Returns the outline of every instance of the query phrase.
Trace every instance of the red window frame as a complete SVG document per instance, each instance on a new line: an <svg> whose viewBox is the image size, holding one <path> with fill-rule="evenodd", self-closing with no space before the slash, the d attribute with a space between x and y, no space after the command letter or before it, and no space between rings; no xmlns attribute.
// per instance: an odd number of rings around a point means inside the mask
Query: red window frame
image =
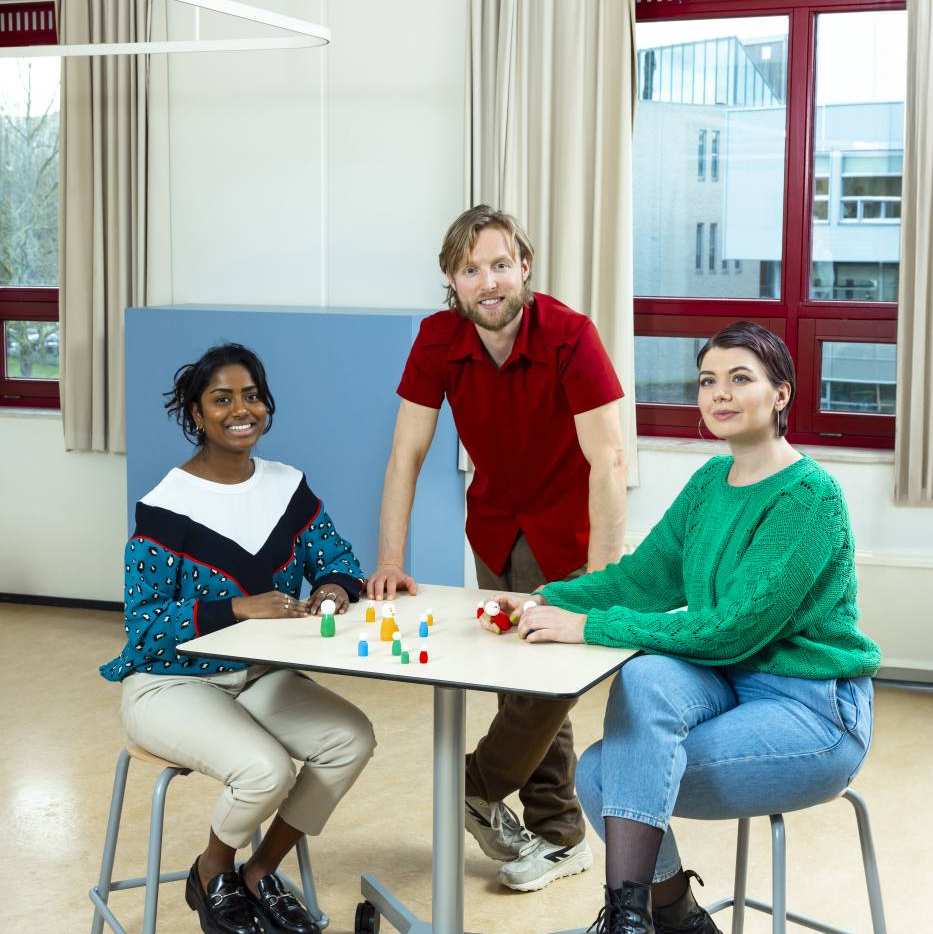
<svg viewBox="0 0 933 934"><path fill-rule="evenodd" d="M7 321L59 321L59 288L32 288L0 286L0 407L34 407L52 409L60 409L59 381L28 379L9 379L6 373L6 339L5 326ZM39 2L23 2L0 5L0 45L8 47L55 44L58 40L55 25L54 3L42 0Z"/></svg>
<svg viewBox="0 0 933 934"><path fill-rule="evenodd" d="M743 318L765 324L785 339L797 366L798 397L790 413L788 439L795 443L886 448L894 447L894 416L819 412L821 340L828 338L837 340L891 342L896 340L897 302L826 302L810 298L812 170L812 142L815 117L815 70L817 17L824 13L905 10L905 0L661 0L637 0L636 17L638 22L758 16L784 16L788 17L787 116L781 292L780 300L635 297L635 336L709 336L715 328ZM637 422L639 434L696 438L699 413L695 407L638 403Z"/></svg>

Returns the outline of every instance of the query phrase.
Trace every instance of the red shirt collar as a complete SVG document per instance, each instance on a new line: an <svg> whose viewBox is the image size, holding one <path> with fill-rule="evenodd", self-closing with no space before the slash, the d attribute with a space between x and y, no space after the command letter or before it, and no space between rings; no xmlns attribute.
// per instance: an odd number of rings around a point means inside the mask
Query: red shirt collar
<svg viewBox="0 0 933 934"><path fill-rule="evenodd" d="M530 302L523 307L522 318L511 352L502 367L508 366L522 356L532 362L547 362L546 350L540 332L536 325L536 295ZM466 359L484 360L488 358L487 351L480 338L475 324L455 311L459 319L459 327L447 353L447 359L452 361Z"/></svg>

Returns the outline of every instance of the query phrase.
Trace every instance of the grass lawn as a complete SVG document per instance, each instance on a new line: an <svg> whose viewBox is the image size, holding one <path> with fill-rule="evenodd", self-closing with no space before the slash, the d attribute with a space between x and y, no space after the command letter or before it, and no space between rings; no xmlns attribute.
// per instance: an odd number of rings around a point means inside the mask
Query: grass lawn
<svg viewBox="0 0 933 934"><path fill-rule="evenodd" d="M60 374L58 365L40 364L33 364L31 374L29 378L36 379L50 379L57 380ZM6 375L8 379L22 378L22 374L20 368L20 361L18 357L8 357L6 362L7 368Z"/></svg>

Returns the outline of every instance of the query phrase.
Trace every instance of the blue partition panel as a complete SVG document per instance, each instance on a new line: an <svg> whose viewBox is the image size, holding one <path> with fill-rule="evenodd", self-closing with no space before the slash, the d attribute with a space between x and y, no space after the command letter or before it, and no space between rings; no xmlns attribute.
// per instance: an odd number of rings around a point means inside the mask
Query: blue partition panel
<svg viewBox="0 0 933 934"><path fill-rule="evenodd" d="M127 309L126 318L127 494L130 531L135 503L172 468L190 458L192 450L176 423L165 415L163 394L171 388L174 371L197 358L212 344L235 340L253 349L263 361L277 408L272 429L257 446L256 454L267 459L287 462L305 471L311 488L321 497L341 533L350 540L367 574L375 567L381 491L399 400L395 390L423 314L388 310L179 306ZM435 441L421 471L409 536L407 566L419 582L463 585L464 482L457 468L457 438L449 408L443 405Z"/></svg>

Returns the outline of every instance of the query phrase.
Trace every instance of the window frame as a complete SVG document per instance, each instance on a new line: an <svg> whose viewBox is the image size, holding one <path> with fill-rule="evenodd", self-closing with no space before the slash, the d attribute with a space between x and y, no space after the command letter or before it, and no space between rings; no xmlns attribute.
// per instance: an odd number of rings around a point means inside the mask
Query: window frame
<svg viewBox="0 0 933 934"><path fill-rule="evenodd" d="M788 439L795 443L883 448L894 447L894 416L819 412L819 343L826 328L847 327L852 341L896 342L897 303L814 299L810 297L814 187L814 128L816 116L816 62L817 18L822 14L906 10L906 0L671 0L637 1L637 22L764 16L788 17L785 165L780 299L749 299L635 296L635 336L710 336L710 323L743 320L779 322L797 368L798 397L790 413ZM639 434L696 438L697 409L692 406L668 406L640 403L636 407ZM829 191L830 204L842 194Z"/></svg>
<svg viewBox="0 0 933 934"><path fill-rule="evenodd" d="M8 321L60 321L59 287L45 287L0 286L0 409L25 407L59 410L61 406L59 380L8 378L6 371L6 341L5 326ZM53 44L58 42L55 26L54 3L48 0L23 0L20 2L0 5L0 46L8 47ZM51 18L43 21L52 23L52 28L21 28L22 20L16 21L16 15L44 13Z"/></svg>

